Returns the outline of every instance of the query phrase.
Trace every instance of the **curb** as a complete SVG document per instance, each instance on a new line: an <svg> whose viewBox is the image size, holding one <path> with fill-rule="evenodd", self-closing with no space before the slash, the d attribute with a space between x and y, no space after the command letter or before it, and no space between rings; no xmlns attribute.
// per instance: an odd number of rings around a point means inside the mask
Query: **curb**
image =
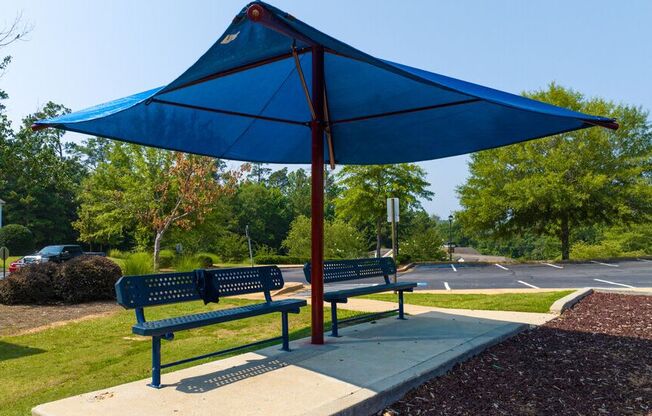
<svg viewBox="0 0 652 416"><path fill-rule="evenodd" d="M272 298L280 295L284 295L302 290L305 288L305 284L298 282L287 282L284 287L275 292L271 294Z"/></svg>
<svg viewBox="0 0 652 416"><path fill-rule="evenodd" d="M554 302L549 309L551 313L560 314L573 306L582 299L587 296L593 293L594 290L590 288L585 288L576 291Z"/></svg>
<svg viewBox="0 0 652 416"><path fill-rule="evenodd" d="M528 324L507 324L513 328L509 329L504 327L495 329L478 337L488 339L483 341L477 339L469 341L474 346L459 355L457 350L464 345L458 346L444 353L451 356L445 362L432 369L427 361L406 371L412 374L407 374L405 380L397 383L378 382L377 388L370 388L375 394L344 409L337 410L331 409L319 411L316 414L328 414L346 416L354 416L362 414L375 414L402 398L408 391L434 378L445 374L457 364L481 353L488 348L514 336L530 327ZM355 400L355 394L346 400Z"/></svg>
<svg viewBox="0 0 652 416"><path fill-rule="evenodd" d="M279 264L275 265L280 268L279 269L283 270L284 269L303 269L304 265L302 264Z"/></svg>
<svg viewBox="0 0 652 416"><path fill-rule="evenodd" d="M396 270L398 273L402 273L407 271L415 267L416 265L416 263L410 263L408 264L403 266L396 269Z"/></svg>

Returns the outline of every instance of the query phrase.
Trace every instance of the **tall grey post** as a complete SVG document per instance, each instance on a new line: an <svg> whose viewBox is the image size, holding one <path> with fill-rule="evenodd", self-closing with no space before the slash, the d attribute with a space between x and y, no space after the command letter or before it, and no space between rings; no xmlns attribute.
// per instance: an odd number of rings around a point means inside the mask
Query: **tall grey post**
<svg viewBox="0 0 652 416"><path fill-rule="evenodd" d="M5 204L5 200L4 202L1 198L0 201L0 228L2 228L3 222L3 207Z"/></svg>

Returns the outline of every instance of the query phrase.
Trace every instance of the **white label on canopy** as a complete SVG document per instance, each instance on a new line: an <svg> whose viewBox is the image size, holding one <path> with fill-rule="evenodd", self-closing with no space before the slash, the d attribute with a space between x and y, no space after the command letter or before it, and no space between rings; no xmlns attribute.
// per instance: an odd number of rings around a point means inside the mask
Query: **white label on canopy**
<svg viewBox="0 0 652 416"><path fill-rule="evenodd" d="M236 39L240 32L239 31L233 34L230 34L224 37L224 38L220 43L224 45L229 43Z"/></svg>

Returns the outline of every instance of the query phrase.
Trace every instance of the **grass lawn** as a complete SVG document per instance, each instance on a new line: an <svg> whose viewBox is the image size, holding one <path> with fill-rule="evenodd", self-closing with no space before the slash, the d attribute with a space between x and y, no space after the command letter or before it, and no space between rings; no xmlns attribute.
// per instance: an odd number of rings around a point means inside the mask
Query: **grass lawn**
<svg viewBox="0 0 652 416"><path fill-rule="evenodd" d="M131 327L136 320L132 310L124 310L110 316L78 322L29 334L0 337L0 415L25 415L37 404L149 377L150 373L150 338L137 337L131 333ZM163 341L162 354L164 363L280 335L280 313L263 316L176 333L174 342ZM182 315L213 309L234 307L251 303L245 300L226 298L217 303L205 306L200 302L191 302L175 305L151 308L146 312L148 319L160 319L167 316ZM304 307L299 315L290 314L291 339L309 336L310 307ZM169 371L195 365L212 360L208 359L169 369ZM356 313L342 310L341 317L350 316Z"/></svg>
<svg viewBox="0 0 652 416"><path fill-rule="evenodd" d="M551 305L557 300L573 292L574 291L555 291L553 292L528 293L482 294L435 294L405 293L404 303L425 306L460 309L494 310L528 312L538 312L543 313L548 312ZM388 294L367 295L366 298L385 301L396 302L396 294Z"/></svg>

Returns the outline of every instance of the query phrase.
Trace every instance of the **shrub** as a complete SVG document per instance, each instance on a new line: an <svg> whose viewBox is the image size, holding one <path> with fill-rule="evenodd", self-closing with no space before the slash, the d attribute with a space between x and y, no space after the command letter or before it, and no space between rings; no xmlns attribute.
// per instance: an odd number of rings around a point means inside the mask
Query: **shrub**
<svg viewBox="0 0 652 416"><path fill-rule="evenodd" d="M239 262L248 256L248 248L246 239L238 234L231 233L227 233L218 240L218 245L220 256L225 262Z"/></svg>
<svg viewBox="0 0 652 416"><path fill-rule="evenodd" d="M181 256L176 259L175 270L179 272L185 272L203 268L201 263L197 257L191 256Z"/></svg>
<svg viewBox="0 0 652 416"><path fill-rule="evenodd" d="M116 282L122 274L120 267L112 261L106 258L98 256L80 256L62 264L54 280L54 287L57 297L68 303L78 303L90 301L115 299L115 293L114 286Z"/></svg>
<svg viewBox="0 0 652 416"><path fill-rule="evenodd" d="M443 239L435 228L427 228L415 232L400 243L399 252L399 259L402 263L408 259L410 261L434 261L447 259L447 254L441 247L443 243Z"/></svg>
<svg viewBox="0 0 652 416"><path fill-rule="evenodd" d="M8 248L11 255L20 256L29 254L34 251L34 239L32 233L28 228L18 224L10 224L0 228L0 247L5 246Z"/></svg>
<svg viewBox="0 0 652 416"><path fill-rule="evenodd" d="M174 251L168 249L164 249L159 252L159 268L168 268L172 267L175 261L176 257L176 255Z"/></svg>
<svg viewBox="0 0 652 416"><path fill-rule="evenodd" d="M365 254L365 243L359 231L351 225L341 220L326 221L324 225L324 254L326 258L333 259L359 258ZM311 249L311 227L310 219L304 216L299 216L292 223L287 238L282 242L283 247L287 249L290 256L301 258L309 258Z"/></svg>
<svg viewBox="0 0 652 416"><path fill-rule="evenodd" d="M131 253L124 261L124 269L123 271L124 275L140 275L149 274L153 273L153 259L149 253L141 252Z"/></svg>
<svg viewBox="0 0 652 416"><path fill-rule="evenodd" d="M211 258L212 264L217 264L221 262L221 260L219 256L213 253L207 252L201 252L197 253L197 256L206 256Z"/></svg>
<svg viewBox="0 0 652 416"><path fill-rule="evenodd" d="M301 258L292 256L274 255L261 255L255 257L254 260L256 264L264 265L283 264L303 264L310 260L306 258Z"/></svg>
<svg viewBox="0 0 652 416"><path fill-rule="evenodd" d="M396 259L397 266L398 264L402 264L404 265L412 262L413 260L412 256L408 254L401 253L399 249L399 254Z"/></svg>
<svg viewBox="0 0 652 416"><path fill-rule="evenodd" d="M626 257L635 257L647 254L643 250L627 251L628 252L623 251L619 242L612 240L605 240L598 244L588 244L581 242L576 243L571 246L570 259L586 260L597 259L605 259L625 256Z"/></svg>
<svg viewBox="0 0 652 416"><path fill-rule="evenodd" d="M58 273L59 265L52 263L42 263L38 264L32 264L21 269L0 281L0 303L5 304L46 304L54 302L58 300L54 287L54 280Z"/></svg>
<svg viewBox="0 0 652 416"><path fill-rule="evenodd" d="M211 256L204 255L200 254L198 254L194 256L194 257L197 262L200 266L200 268L211 268L213 265L213 260Z"/></svg>
<svg viewBox="0 0 652 416"><path fill-rule="evenodd" d="M128 257L129 253L118 249L112 249L108 251L107 256L112 258L121 259L125 259Z"/></svg>
<svg viewBox="0 0 652 416"><path fill-rule="evenodd" d="M277 252L269 246L262 244L254 249L254 257L262 256L275 255L277 254Z"/></svg>

